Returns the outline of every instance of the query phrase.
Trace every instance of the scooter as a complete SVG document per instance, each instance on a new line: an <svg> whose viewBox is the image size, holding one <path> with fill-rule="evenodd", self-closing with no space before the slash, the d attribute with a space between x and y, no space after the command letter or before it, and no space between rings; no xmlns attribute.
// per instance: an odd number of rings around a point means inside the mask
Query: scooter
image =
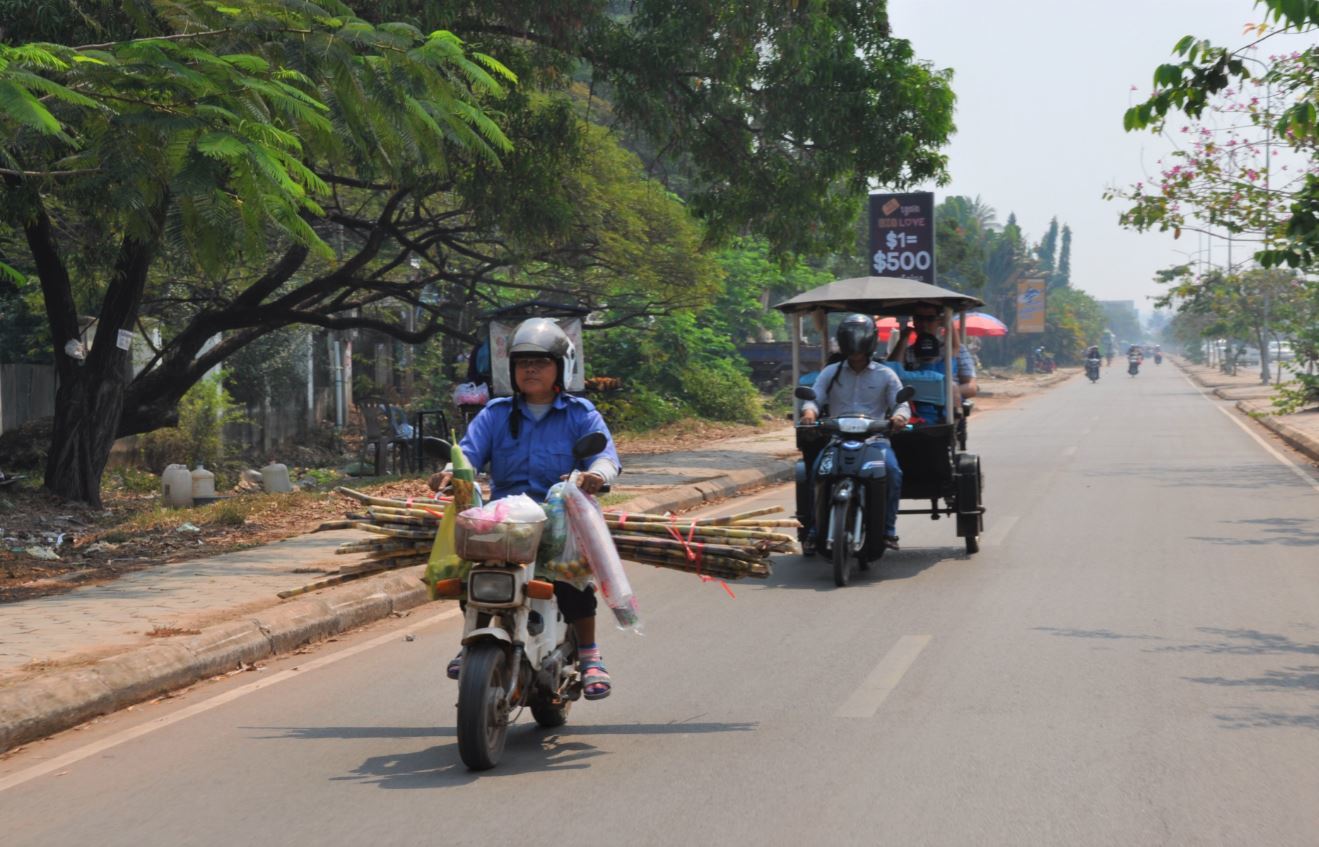
<svg viewBox="0 0 1319 847"><path fill-rule="evenodd" d="M889 419L850 414L838 418L821 418L816 423L801 425L830 435L830 440L817 458L814 470L814 518L817 553L831 559L835 584L842 588L850 583L853 561L863 571L883 556L886 548L884 527L889 485L884 454L892 448L886 436L890 427ZM814 389L801 386L793 393L799 400L816 400ZM898 391L896 403L901 404L915 395L915 389L909 386Z"/></svg>
<svg viewBox="0 0 1319 847"><path fill-rule="evenodd" d="M1156 365L1161 365L1163 358L1161 352L1156 352L1154 355L1154 361Z"/></svg>
<svg viewBox="0 0 1319 847"><path fill-rule="evenodd" d="M571 704L582 696L583 681L577 669L577 639L574 627L566 622L558 608L552 582L533 578L535 566L533 562L474 561L466 579L442 580L435 585L437 596L460 596L465 586L467 598L462 642L464 650L457 705L457 736L460 758L472 771L494 768L502 755L509 726L517 710L527 706L538 726L550 728L565 725ZM606 437L598 432L583 437L573 446L573 455L579 459L599 454L606 446Z"/></svg>
<svg viewBox="0 0 1319 847"><path fill-rule="evenodd" d="M1100 370L1101 360L1098 358L1087 358L1085 362L1085 373L1092 383L1097 382L1100 377Z"/></svg>
<svg viewBox="0 0 1319 847"><path fill-rule="evenodd" d="M1133 377L1137 375L1141 361L1135 357L1129 357L1128 374Z"/></svg>

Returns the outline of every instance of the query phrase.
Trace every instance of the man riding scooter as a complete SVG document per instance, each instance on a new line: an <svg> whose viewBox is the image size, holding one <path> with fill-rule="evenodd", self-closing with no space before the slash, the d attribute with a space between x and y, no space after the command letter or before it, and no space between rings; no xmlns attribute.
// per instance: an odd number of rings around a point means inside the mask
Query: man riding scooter
<svg viewBox="0 0 1319 847"><path fill-rule="evenodd" d="M911 416L908 404L896 402L901 382L891 369L872 360L878 341L876 324L871 317L854 313L840 322L835 335L843 361L827 365L819 374L813 387L817 398L833 418L855 413L876 418L887 417L892 409L890 420L895 430L904 427ZM809 555L814 552L817 528L813 526L815 510L813 501L814 467L823 443L802 443L807 476L805 487L807 501L799 516L804 528L803 552ZM901 493L901 471L893 452L885 451L886 474L890 481L885 520L885 548L899 550L896 522ZM821 412L815 401L804 401L800 419L803 424L815 423Z"/></svg>

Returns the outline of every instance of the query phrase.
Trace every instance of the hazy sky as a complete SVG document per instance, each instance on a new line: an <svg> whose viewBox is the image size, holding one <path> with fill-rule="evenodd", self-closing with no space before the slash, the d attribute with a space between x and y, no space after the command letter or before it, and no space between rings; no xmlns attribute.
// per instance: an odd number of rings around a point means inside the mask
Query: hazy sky
<svg viewBox="0 0 1319 847"><path fill-rule="evenodd" d="M952 182L936 190L936 199L955 194L978 196L996 210L1001 224L1012 211L1032 243L1039 240L1053 215L1072 228L1071 283L1099 299L1134 299L1143 313L1152 308L1147 298L1160 288L1151 281L1155 270L1188 260L1184 254L1202 250L1202 239L1192 232L1174 242L1170 234L1138 234L1118 227L1121 204L1101 197L1107 185L1128 185L1157 172L1157 160L1172 148L1167 140L1148 132L1124 133L1121 119L1126 108L1149 93L1154 67L1170 58L1174 43L1189 33L1229 47L1242 45L1244 24L1264 18L1250 0L1110 0L1083 4L1050 0L888 0L894 34L910 40L917 56L939 67L954 69L957 132L948 148ZM1216 243L1212 260L1220 262L1226 249Z"/></svg>

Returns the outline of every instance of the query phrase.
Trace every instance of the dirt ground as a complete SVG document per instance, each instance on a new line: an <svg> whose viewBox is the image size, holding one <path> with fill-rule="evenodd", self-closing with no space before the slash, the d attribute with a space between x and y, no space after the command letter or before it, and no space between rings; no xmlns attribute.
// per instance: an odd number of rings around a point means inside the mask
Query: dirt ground
<svg viewBox="0 0 1319 847"><path fill-rule="evenodd" d="M203 507L181 510L161 509L156 493L137 494L121 490L106 489L102 510L65 503L37 488L33 480L0 489L0 604L68 590L78 585L106 581L128 572L165 563L221 554L308 532L324 521L338 520L355 507L354 502L334 493L332 483L282 495L243 494ZM787 420L766 420L760 426L685 420L645 434L620 434L616 439L621 453L635 455L693 449L720 440L790 426ZM1042 389L1040 376L1000 376L983 371L980 382L983 393L976 401L981 411L1001 407ZM426 494L424 475L383 480L342 481L347 485L379 496L403 499Z"/></svg>

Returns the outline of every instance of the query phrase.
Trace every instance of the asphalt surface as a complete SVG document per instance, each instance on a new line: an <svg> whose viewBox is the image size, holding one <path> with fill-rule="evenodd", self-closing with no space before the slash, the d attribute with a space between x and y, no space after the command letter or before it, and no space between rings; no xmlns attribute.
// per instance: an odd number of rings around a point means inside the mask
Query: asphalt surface
<svg viewBox="0 0 1319 847"><path fill-rule="evenodd" d="M7 845L486 844L513 839L590 844L1314 845L1319 836L1319 484L1283 462L1167 363L1132 379L1115 367L1093 386L1081 378L971 423L971 449L983 457L989 513L981 553L968 559L950 521L903 517L903 549L845 589L834 588L825 561L781 556L771 581L723 586L667 571L633 568L647 634L602 633L616 694L601 703L578 703L562 730L538 730L524 715L497 770L472 775L459 762L453 726L456 686L442 676L459 634L456 614L436 604L254 672L239 674L31 746L0 760L0 841ZM736 502L737 509L790 500L790 489L778 487Z"/></svg>

